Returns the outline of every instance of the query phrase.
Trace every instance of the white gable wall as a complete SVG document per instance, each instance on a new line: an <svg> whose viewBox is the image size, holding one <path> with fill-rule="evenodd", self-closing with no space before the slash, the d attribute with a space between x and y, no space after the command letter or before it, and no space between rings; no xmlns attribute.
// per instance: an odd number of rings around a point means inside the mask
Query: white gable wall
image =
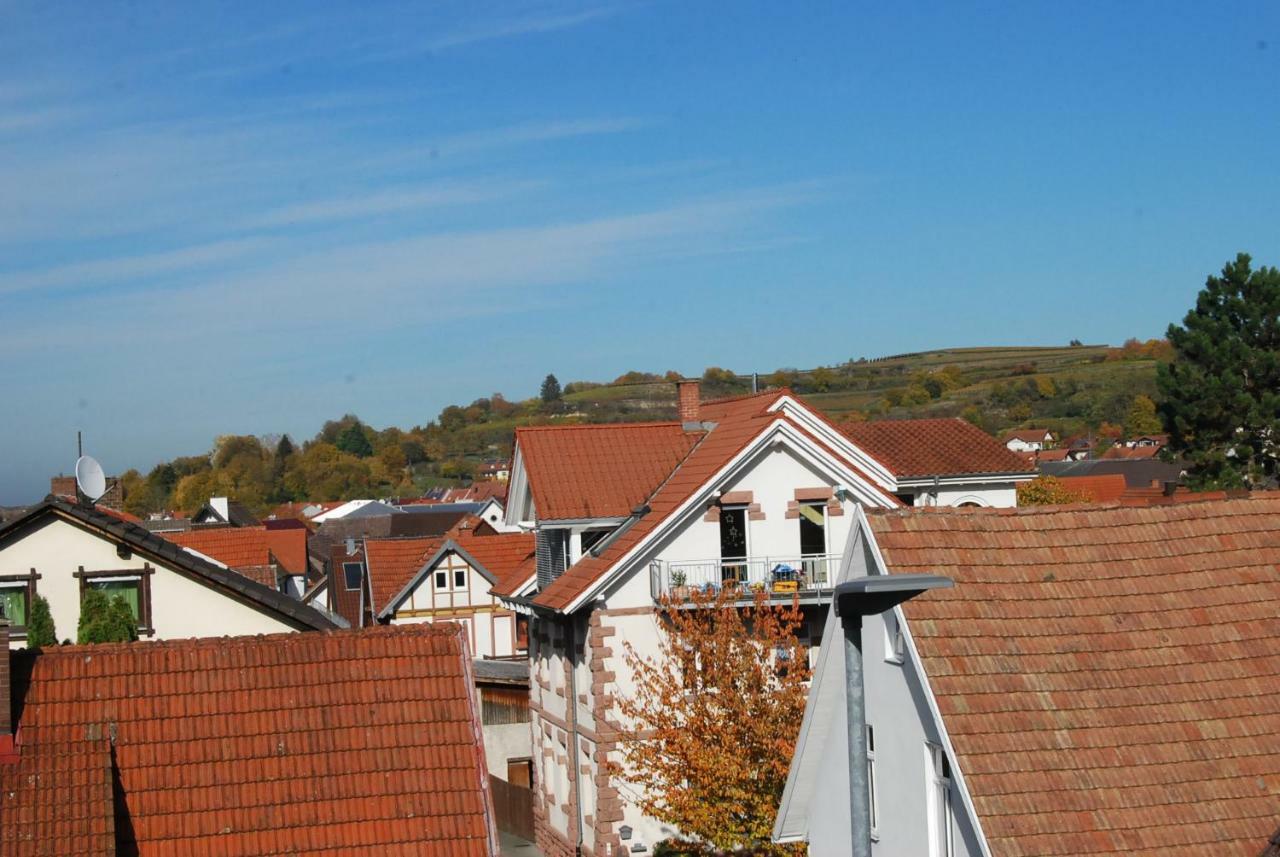
<svg viewBox="0 0 1280 857"><path fill-rule="evenodd" d="M0 575L27 574L34 567L40 576L36 586L37 592L48 600L59 638L75 640L79 618L80 584L74 574L82 565L86 571L140 569L149 563L155 570L151 576L152 620L156 635L147 639L166 639L273 633L296 630L284 622L167 567L134 554L127 560L117 556L114 542L84 530L62 519L50 518L48 523L20 539L0 548ZM15 639L11 646L17 648L26 644Z"/></svg>
<svg viewBox="0 0 1280 857"><path fill-rule="evenodd" d="M516 654L514 614L504 609L495 597L489 594L492 583L454 551L448 551L428 572L398 607L390 620L391 624L404 624L420 622L453 621L466 627L473 657L481 658L508 657ZM459 570L465 574L465 586L456 586L455 574ZM445 573L444 587L437 587L437 571ZM376 566L371 572L377 574Z"/></svg>

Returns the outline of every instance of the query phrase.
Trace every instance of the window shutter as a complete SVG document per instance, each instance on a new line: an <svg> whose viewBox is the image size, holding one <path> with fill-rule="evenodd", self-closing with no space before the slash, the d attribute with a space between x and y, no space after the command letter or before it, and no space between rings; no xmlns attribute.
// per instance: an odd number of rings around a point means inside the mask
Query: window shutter
<svg viewBox="0 0 1280 857"><path fill-rule="evenodd" d="M565 571L567 556L567 531L559 529L539 529L536 535L536 565L538 590L544 589Z"/></svg>

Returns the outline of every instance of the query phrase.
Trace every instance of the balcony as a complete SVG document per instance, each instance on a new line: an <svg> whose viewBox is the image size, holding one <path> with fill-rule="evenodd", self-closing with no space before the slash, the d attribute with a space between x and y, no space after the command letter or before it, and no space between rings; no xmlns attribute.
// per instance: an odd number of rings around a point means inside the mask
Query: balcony
<svg viewBox="0 0 1280 857"><path fill-rule="evenodd" d="M706 593L717 593L726 586L736 586L741 595L740 600L751 600L760 589L773 597L781 598L799 595L804 602L815 602L830 594L835 584L841 560L840 554L749 557L740 559L718 559L670 562L658 560L650 564L652 594L655 600L668 594L676 600L685 600L694 589Z"/></svg>

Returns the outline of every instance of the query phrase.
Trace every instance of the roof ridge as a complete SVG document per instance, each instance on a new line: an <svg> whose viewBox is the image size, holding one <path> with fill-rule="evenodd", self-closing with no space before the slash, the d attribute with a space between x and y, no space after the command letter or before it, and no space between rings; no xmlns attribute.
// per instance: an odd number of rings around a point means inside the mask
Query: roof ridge
<svg viewBox="0 0 1280 857"><path fill-rule="evenodd" d="M278 632L270 634L160 639L144 641L89 643L76 643L52 646L30 651L40 658L52 657L63 658L97 654L126 652L144 654L148 652L212 648L225 648L229 645L243 646L271 641L291 645L317 644L319 640L337 636L358 638L401 635L414 636L451 636L457 632L449 626L454 623L419 622L400 625L375 625L362 628L339 628L302 632Z"/></svg>
<svg viewBox="0 0 1280 857"><path fill-rule="evenodd" d="M1068 513L1095 512L1114 510L1130 510L1139 511L1160 508L1178 509L1195 504L1245 502L1260 502L1268 500L1280 500L1280 490L1267 491L1254 491L1242 496L1217 496L1217 492L1190 492L1186 499L1175 502L1147 504L1136 506L1117 500L1081 503L1035 505L1018 507L957 507L947 506L884 508L865 508L867 515L908 517L913 515L926 516L998 516L1015 517ZM1213 496L1197 497L1197 493L1205 493Z"/></svg>
<svg viewBox="0 0 1280 857"><path fill-rule="evenodd" d="M781 396L785 395L796 397L796 395L789 386L780 388L771 388L755 392L703 400L699 402L701 406L723 404L771 395Z"/></svg>
<svg viewBox="0 0 1280 857"><path fill-rule="evenodd" d="M658 420L656 421L637 421L602 423L576 423L557 425L534 425L517 427L515 432L523 432L553 430L586 429L654 427L682 427L682 422L669 420Z"/></svg>

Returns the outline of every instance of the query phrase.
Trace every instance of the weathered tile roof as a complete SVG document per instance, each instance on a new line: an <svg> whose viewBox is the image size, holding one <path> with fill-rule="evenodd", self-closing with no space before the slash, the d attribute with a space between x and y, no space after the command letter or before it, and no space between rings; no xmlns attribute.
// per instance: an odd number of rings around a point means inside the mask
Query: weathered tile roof
<svg viewBox="0 0 1280 857"><path fill-rule="evenodd" d="M1058 480L1065 489L1085 496L1095 502L1109 502L1118 500L1126 493L1127 485L1123 474L1100 474L1100 475L1065 477L1058 477Z"/></svg>
<svg viewBox="0 0 1280 857"><path fill-rule="evenodd" d="M977 427L959 418L886 420L844 423L840 428L855 444L884 465L899 478L1000 473L1025 473L1033 470L1023 458Z"/></svg>
<svg viewBox="0 0 1280 857"><path fill-rule="evenodd" d="M94 739L34 744L25 741L17 761L0 761L0 856L5 857L114 857L116 852L110 745L106 735Z"/></svg>
<svg viewBox="0 0 1280 857"><path fill-rule="evenodd" d="M1280 494L1239 499L1139 508L1065 506L1047 510L965 510L868 513L869 521L891 573L931 572L953 577L956 586L904 605L909 625L992 851L997 856L1100 854L1256 855L1276 826L1280 798Z"/></svg>
<svg viewBox="0 0 1280 857"><path fill-rule="evenodd" d="M627 516L650 495L690 451L703 432L687 432L676 422L531 427L516 429L516 442L529 480L539 521Z"/></svg>
<svg viewBox="0 0 1280 857"><path fill-rule="evenodd" d="M306 569L306 544L308 531L304 529L287 529L269 530L263 527L221 527L217 528L200 528L182 532L161 533L166 539L184 547L193 549L234 569L257 566L265 566L275 562L287 573L302 574Z"/></svg>
<svg viewBox="0 0 1280 857"><path fill-rule="evenodd" d="M505 588L522 583L528 576L528 571L535 560L535 536L531 533L504 533L481 535L471 529L457 534L453 540L468 555L478 561L495 579L494 587Z"/></svg>
<svg viewBox="0 0 1280 857"><path fill-rule="evenodd" d="M364 545L375 614L386 608L418 572L430 556L436 553L445 540L443 536L422 538L396 538L366 539Z"/></svg>
<svg viewBox="0 0 1280 857"><path fill-rule="evenodd" d="M23 747L61 746L91 736L112 734L122 800L116 830L121 852L141 855L394 854L490 855L496 852L481 735L463 629L451 622L349 631L56 648L15 654L15 693L25 694L20 725Z"/></svg>

